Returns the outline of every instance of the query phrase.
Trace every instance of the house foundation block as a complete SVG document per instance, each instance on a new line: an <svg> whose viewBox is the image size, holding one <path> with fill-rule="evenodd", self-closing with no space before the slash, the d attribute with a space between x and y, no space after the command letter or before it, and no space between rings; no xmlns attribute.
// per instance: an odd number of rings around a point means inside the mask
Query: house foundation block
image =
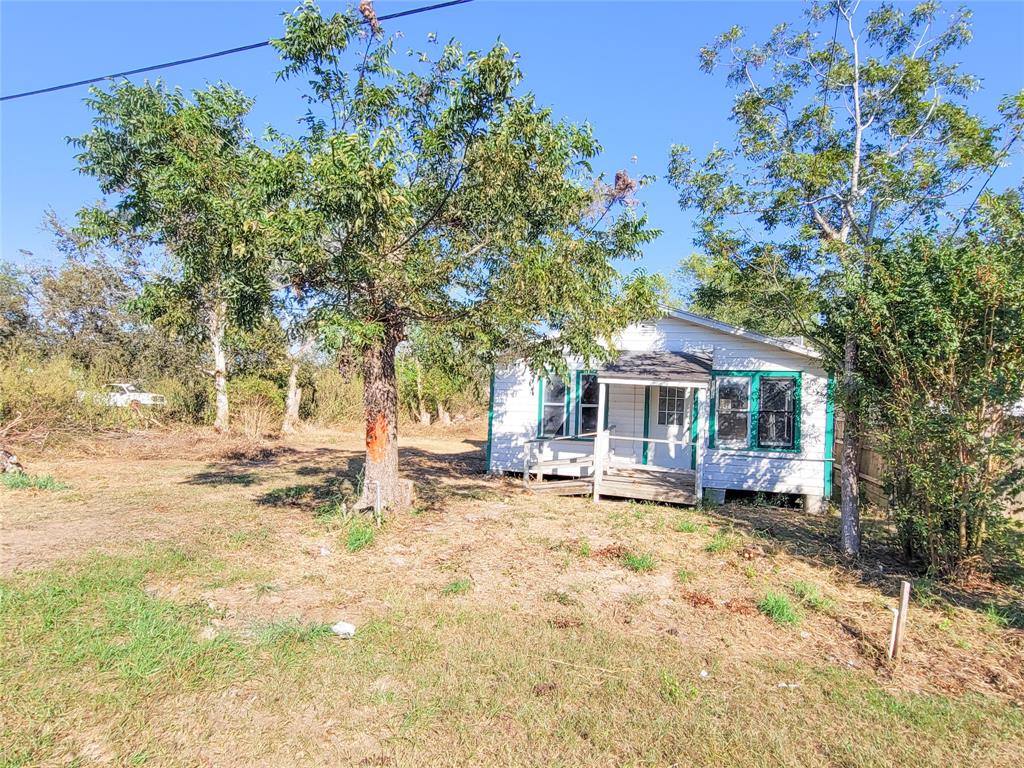
<svg viewBox="0 0 1024 768"><path fill-rule="evenodd" d="M817 515L822 515L826 513L828 508L828 500L823 495L811 494L803 494L803 508L805 512Z"/></svg>
<svg viewBox="0 0 1024 768"><path fill-rule="evenodd" d="M710 488L705 487L703 490L703 499L704 503L710 506L719 506L725 503L726 489Z"/></svg>

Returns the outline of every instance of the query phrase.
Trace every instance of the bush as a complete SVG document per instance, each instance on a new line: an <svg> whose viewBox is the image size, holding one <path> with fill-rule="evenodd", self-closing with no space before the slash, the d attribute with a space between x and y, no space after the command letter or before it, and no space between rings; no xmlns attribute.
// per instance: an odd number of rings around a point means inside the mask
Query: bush
<svg viewBox="0 0 1024 768"><path fill-rule="evenodd" d="M258 439L279 429L283 417L285 404L285 394L275 382L255 376L243 376L236 379L228 379L228 395L235 425L250 439Z"/></svg>
<svg viewBox="0 0 1024 768"><path fill-rule="evenodd" d="M320 369L313 377L311 398L302 398L310 403L309 417L317 426L326 427L340 425L361 425L363 421L363 392L361 379L354 377L347 377L333 369Z"/></svg>
<svg viewBox="0 0 1024 768"><path fill-rule="evenodd" d="M152 391L164 396L167 401L166 406L158 411L158 417L161 421L200 424L205 422L213 405L213 384L207 379L184 380L170 377L165 377L154 382L151 386Z"/></svg>
<svg viewBox="0 0 1024 768"><path fill-rule="evenodd" d="M108 408L101 400L102 382L78 372L67 359L59 358L43 361L27 356L5 358L0 365L0 427L11 425L7 433L8 437L41 437L51 432L87 432L101 427L132 423L133 415L125 409Z"/></svg>

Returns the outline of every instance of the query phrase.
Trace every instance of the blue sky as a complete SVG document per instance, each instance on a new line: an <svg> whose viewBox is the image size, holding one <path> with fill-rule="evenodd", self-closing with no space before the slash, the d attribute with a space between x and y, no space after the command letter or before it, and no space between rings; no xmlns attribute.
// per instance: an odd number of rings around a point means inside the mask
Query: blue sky
<svg viewBox="0 0 1024 768"><path fill-rule="evenodd" d="M733 24L745 26L753 38L761 38L778 20L798 20L803 4L796 2L513 2L478 0L469 4L390 22L386 31L402 30L410 47L422 42L428 32L461 40L467 48L486 48L499 37L521 55L526 87L561 117L591 122L605 149L599 167L611 177L618 168L659 177L641 196L651 220L665 234L647 248L643 267L668 274L693 249L690 217L677 207L675 191L664 181L671 143L684 143L700 154L733 136L727 113L733 96L720 77L705 76L697 68L697 49ZM281 34L280 12L292 9L297 2L12 2L0 1L0 93L8 94L255 42ZM83 105L84 87L4 103L0 108L0 259L24 263L23 248L43 260L54 257L52 245L40 226L45 209L52 206L63 219L99 196L94 180L76 174L73 153L64 137L86 132L91 117ZM165 70L162 78L191 90L222 79L256 99L251 125L257 135L268 122L284 130L298 130L295 120L302 112L301 83L276 83L277 57L266 48ZM984 90L973 99L975 109L991 117L1001 96L1024 87L1024 2L973 2L975 42L961 54L966 69L984 79ZM1019 154L1011 168L999 172L993 186L1011 185L1022 177ZM429 3L377 1L378 14ZM341 10L345 3L322 2L324 11Z"/></svg>

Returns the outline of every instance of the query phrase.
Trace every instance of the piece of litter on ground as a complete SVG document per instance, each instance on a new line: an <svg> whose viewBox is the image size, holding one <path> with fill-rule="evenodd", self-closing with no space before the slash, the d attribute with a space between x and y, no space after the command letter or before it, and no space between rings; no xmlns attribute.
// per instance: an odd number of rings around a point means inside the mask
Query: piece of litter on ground
<svg viewBox="0 0 1024 768"><path fill-rule="evenodd" d="M709 676L709 672L706 670L701 670L700 675L701 678L706 678Z"/></svg>
<svg viewBox="0 0 1024 768"><path fill-rule="evenodd" d="M806 631L801 631L799 636L803 639L806 639L810 637L810 633Z"/></svg>
<svg viewBox="0 0 1024 768"><path fill-rule="evenodd" d="M795 689L800 687L801 683L789 683L781 682L777 684L777 688L791 689Z"/></svg>
<svg viewBox="0 0 1024 768"><path fill-rule="evenodd" d="M346 638L353 638L356 630L355 625L344 621L340 621L331 627L332 632L341 637Z"/></svg>
<svg viewBox="0 0 1024 768"><path fill-rule="evenodd" d="M320 556L325 557L330 556L331 552L330 548L325 545L321 545L319 548L319 552Z"/></svg>

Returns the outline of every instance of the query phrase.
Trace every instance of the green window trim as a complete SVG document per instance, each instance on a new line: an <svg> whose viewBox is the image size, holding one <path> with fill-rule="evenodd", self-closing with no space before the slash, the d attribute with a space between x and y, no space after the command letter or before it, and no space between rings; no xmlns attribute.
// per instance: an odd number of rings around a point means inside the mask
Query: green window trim
<svg viewBox="0 0 1024 768"><path fill-rule="evenodd" d="M565 404L564 408L565 414L565 434L561 435L545 435L543 431L544 419L544 385L545 377L538 377L538 405L537 438L545 438L576 439L570 432L571 424L571 412L572 390L567 380L565 383Z"/></svg>
<svg viewBox="0 0 1024 768"><path fill-rule="evenodd" d="M575 428L573 432L573 438L582 441L593 441L594 437L580 437L582 404L581 396L582 386L582 377L586 375L597 375L597 370L593 369L582 369L576 371L574 396L572 403L572 408L575 418ZM605 413L607 418L607 410L608 404L606 398L605 407Z"/></svg>
<svg viewBox="0 0 1024 768"><path fill-rule="evenodd" d="M835 428L835 404L834 400L835 380L831 374L828 379L826 399L826 412L824 458L824 497L829 500L832 495L832 483L834 452Z"/></svg>
<svg viewBox="0 0 1024 768"><path fill-rule="evenodd" d="M802 387L802 371L773 371L713 370L710 391L709 448L722 450L753 451L765 453L790 453L795 454L801 452ZM794 444L792 448L774 447L762 447L757 445L760 389L760 379L773 377L796 379L796 390L794 394ZM726 447L716 446L716 416L717 382L719 378L750 378L748 445L743 447L730 446Z"/></svg>

